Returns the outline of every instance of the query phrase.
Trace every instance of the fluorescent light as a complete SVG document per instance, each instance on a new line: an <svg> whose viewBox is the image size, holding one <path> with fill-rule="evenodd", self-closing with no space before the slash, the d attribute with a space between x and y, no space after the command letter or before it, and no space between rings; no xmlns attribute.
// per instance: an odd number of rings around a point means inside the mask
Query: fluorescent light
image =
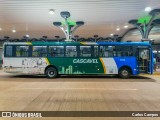
<svg viewBox="0 0 160 120"><path fill-rule="evenodd" d="M54 9L50 9L49 12L50 15L52 15L56 12L55 11Z"/></svg>
<svg viewBox="0 0 160 120"><path fill-rule="evenodd" d="M124 28L128 28L128 25L125 25Z"/></svg>
<svg viewBox="0 0 160 120"><path fill-rule="evenodd" d="M30 35L26 34L26 37L29 38L29 36Z"/></svg>
<svg viewBox="0 0 160 120"><path fill-rule="evenodd" d="M14 33L17 31L14 29L11 31Z"/></svg>
<svg viewBox="0 0 160 120"><path fill-rule="evenodd" d="M115 29L118 31L121 29L119 28Z"/></svg>
<svg viewBox="0 0 160 120"><path fill-rule="evenodd" d="M115 34L112 33L109 35L113 36Z"/></svg>
<svg viewBox="0 0 160 120"><path fill-rule="evenodd" d="M146 7L145 10L147 12L151 11L151 7Z"/></svg>
<svg viewBox="0 0 160 120"><path fill-rule="evenodd" d="M157 53L156 49L155 51L154 49L153 53Z"/></svg>

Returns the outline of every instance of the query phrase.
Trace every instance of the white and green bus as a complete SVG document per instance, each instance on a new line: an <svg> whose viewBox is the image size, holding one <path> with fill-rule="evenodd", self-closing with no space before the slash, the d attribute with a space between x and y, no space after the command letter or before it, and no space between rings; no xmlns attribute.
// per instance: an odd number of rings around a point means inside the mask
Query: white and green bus
<svg viewBox="0 0 160 120"><path fill-rule="evenodd" d="M131 75L136 75L140 73L153 74L153 57L151 45L149 43L141 42L96 42L98 43L90 42L6 42L3 46L3 55L2 53L3 62L2 66L4 71L9 73L28 74L45 74L49 78L55 78L59 75L84 74L107 74L118 75L123 78L127 78Z"/></svg>

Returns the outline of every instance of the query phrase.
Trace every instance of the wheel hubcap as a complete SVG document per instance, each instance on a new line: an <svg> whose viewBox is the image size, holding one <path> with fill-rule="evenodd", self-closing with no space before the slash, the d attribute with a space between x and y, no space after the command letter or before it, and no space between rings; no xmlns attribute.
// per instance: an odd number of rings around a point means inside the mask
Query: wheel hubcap
<svg viewBox="0 0 160 120"><path fill-rule="evenodd" d="M122 72L123 76L127 76L128 75L128 71L127 70L123 70Z"/></svg>
<svg viewBox="0 0 160 120"><path fill-rule="evenodd" d="M49 71L49 76L54 76L54 71Z"/></svg>
<svg viewBox="0 0 160 120"><path fill-rule="evenodd" d="M55 74L53 73L55 72L51 72L51 75Z"/></svg>

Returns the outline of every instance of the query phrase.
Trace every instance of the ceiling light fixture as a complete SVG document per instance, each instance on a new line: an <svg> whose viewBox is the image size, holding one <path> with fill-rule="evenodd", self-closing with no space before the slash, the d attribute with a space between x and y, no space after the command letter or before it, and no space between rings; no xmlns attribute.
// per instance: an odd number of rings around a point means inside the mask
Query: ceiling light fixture
<svg viewBox="0 0 160 120"><path fill-rule="evenodd" d="M49 14L52 15L56 12L55 11L54 9L49 9Z"/></svg>
<svg viewBox="0 0 160 120"><path fill-rule="evenodd" d="M14 33L17 31L14 29L11 31Z"/></svg>
<svg viewBox="0 0 160 120"><path fill-rule="evenodd" d="M26 36L28 39L30 37L27 33Z"/></svg>
<svg viewBox="0 0 160 120"><path fill-rule="evenodd" d="M113 34L113 33L109 35L111 36L115 35Z"/></svg>
<svg viewBox="0 0 160 120"><path fill-rule="evenodd" d="M146 12L150 12L151 11L151 7L146 7L145 10Z"/></svg>
<svg viewBox="0 0 160 120"><path fill-rule="evenodd" d="M119 28L115 29L118 31L121 29Z"/></svg>
<svg viewBox="0 0 160 120"><path fill-rule="evenodd" d="M153 53L157 53L156 49L155 51L154 49Z"/></svg>
<svg viewBox="0 0 160 120"><path fill-rule="evenodd" d="M0 28L0 31L2 31L2 28Z"/></svg>
<svg viewBox="0 0 160 120"><path fill-rule="evenodd" d="M124 28L128 28L128 25L125 25Z"/></svg>

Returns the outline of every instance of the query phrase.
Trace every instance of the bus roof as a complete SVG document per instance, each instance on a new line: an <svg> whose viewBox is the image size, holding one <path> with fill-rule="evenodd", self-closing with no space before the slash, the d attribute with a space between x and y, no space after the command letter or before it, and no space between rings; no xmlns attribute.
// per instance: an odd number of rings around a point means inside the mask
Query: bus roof
<svg viewBox="0 0 160 120"><path fill-rule="evenodd" d="M37 46L42 45L60 45L58 46L63 45L111 45L115 46L113 45L126 46L124 45L129 46L151 46L151 44L147 42L5 42L4 45L39 45Z"/></svg>

